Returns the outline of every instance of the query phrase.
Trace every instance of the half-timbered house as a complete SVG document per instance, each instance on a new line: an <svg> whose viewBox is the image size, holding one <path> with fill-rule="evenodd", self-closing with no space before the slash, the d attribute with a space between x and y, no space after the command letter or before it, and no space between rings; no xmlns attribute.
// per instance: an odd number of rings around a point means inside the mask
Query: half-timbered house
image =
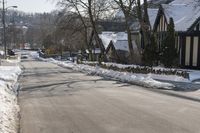
<svg viewBox="0 0 200 133"><path fill-rule="evenodd" d="M176 35L177 35L175 44L177 49L178 54L179 52L179 57L180 65L186 68L193 68L200 69L200 4L195 0L175 0L169 4L162 4L159 9L157 17L155 23L154 28L153 28L155 33L157 33L158 47L161 48L162 42L165 37L165 34L167 30L167 26L170 18L173 18L175 26Z"/></svg>

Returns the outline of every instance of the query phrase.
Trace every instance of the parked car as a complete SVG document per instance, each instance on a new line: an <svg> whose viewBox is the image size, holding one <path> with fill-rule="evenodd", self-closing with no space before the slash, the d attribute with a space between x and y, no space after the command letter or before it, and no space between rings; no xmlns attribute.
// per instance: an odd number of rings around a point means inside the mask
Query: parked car
<svg viewBox="0 0 200 133"><path fill-rule="evenodd" d="M27 59L29 56L27 53L21 53L21 59Z"/></svg>
<svg viewBox="0 0 200 133"><path fill-rule="evenodd" d="M13 50L9 49L8 48L7 53L9 56L14 56L15 54L15 52Z"/></svg>

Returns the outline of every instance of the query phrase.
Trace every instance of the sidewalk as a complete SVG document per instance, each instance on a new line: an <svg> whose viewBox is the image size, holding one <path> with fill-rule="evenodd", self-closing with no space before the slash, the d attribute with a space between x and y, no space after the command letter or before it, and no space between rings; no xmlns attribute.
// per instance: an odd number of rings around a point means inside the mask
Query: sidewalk
<svg viewBox="0 0 200 133"><path fill-rule="evenodd" d="M17 55L16 59L0 59L0 66L16 66L20 63L20 59Z"/></svg>

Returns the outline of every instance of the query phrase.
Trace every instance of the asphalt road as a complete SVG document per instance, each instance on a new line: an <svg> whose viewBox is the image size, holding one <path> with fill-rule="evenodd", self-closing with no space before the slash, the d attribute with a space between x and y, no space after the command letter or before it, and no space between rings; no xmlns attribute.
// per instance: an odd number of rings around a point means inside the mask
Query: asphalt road
<svg viewBox="0 0 200 133"><path fill-rule="evenodd" d="M91 76L68 69L60 67L50 63L37 61L26 61L21 63L25 70L20 79L21 86L22 88L19 95L19 102L21 110L20 133L200 133L200 103L194 101L167 95L159 93L140 87L108 80L95 76Z"/></svg>

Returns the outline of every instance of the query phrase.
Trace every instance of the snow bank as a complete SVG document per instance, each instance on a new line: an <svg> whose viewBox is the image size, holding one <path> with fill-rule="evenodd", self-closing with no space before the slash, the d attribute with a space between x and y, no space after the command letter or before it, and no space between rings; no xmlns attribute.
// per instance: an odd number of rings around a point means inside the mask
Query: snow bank
<svg viewBox="0 0 200 133"><path fill-rule="evenodd" d="M191 71L189 74L190 81L194 81L192 82L196 81L199 81L200 79L200 71Z"/></svg>
<svg viewBox="0 0 200 133"><path fill-rule="evenodd" d="M142 70L143 68L145 71L145 72L136 71L134 74L134 75L146 77L149 77L155 80L169 81L186 82L190 82L192 81L187 78L183 78L185 77L181 76L180 77L181 73L186 73L186 70L172 69L160 67L152 67L154 68L142 66L136 65L128 65L113 63L103 63L105 62L101 63L109 68L107 69L111 69L113 68L115 70L119 69L119 71L128 71L124 69L134 68L132 69L138 69L138 68ZM85 61L84 64L92 65L97 64L99 63L97 62L91 62ZM173 75L168 73L172 71L173 71L177 72L175 73ZM149 69L147 70L144 69Z"/></svg>
<svg viewBox="0 0 200 133"><path fill-rule="evenodd" d="M148 76L146 77L139 75L126 72L121 72L110 70L104 69L97 66L95 67L93 67L85 65L76 65L73 67L71 67L72 69L85 72L88 72L89 74L112 78L120 81L123 82L134 83L132 84L140 85L146 87L161 88L170 89L176 86L173 85L168 83L166 83L160 82L155 80ZM68 68L68 64L63 64L63 66L67 66Z"/></svg>
<svg viewBox="0 0 200 133"><path fill-rule="evenodd" d="M19 66L0 66L0 80L14 82L16 82L20 73L21 73L21 70Z"/></svg>
<svg viewBox="0 0 200 133"><path fill-rule="evenodd" d="M71 62L67 62L57 61L53 59L41 59L41 60L57 64L64 67L70 68L74 70L84 72L89 74L101 76L110 78L124 82L132 83L138 85L146 87L160 88L171 89L175 87L173 84L161 82L157 81L153 79L149 76L145 77L145 76L135 74L126 72L121 72L105 69L101 68L97 66L94 66L96 67L80 64L76 64Z"/></svg>
<svg viewBox="0 0 200 133"><path fill-rule="evenodd" d="M20 64L21 60L21 59L19 55L17 55L16 58L12 59L7 59L5 60L6 62L18 65L19 62Z"/></svg>
<svg viewBox="0 0 200 133"><path fill-rule="evenodd" d="M19 74L20 76L21 70L19 66L0 66L0 133L16 133L18 128L18 118L19 108L17 102L17 96L16 98L18 85L17 81Z"/></svg>
<svg viewBox="0 0 200 133"><path fill-rule="evenodd" d="M30 54L31 57L35 58L39 58L39 53L36 51L31 51Z"/></svg>
<svg viewBox="0 0 200 133"><path fill-rule="evenodd" d="M21 60L19 56L18 58L14 60L8 59L7 58L6 62L16 64L21 62Z"/></svg>

